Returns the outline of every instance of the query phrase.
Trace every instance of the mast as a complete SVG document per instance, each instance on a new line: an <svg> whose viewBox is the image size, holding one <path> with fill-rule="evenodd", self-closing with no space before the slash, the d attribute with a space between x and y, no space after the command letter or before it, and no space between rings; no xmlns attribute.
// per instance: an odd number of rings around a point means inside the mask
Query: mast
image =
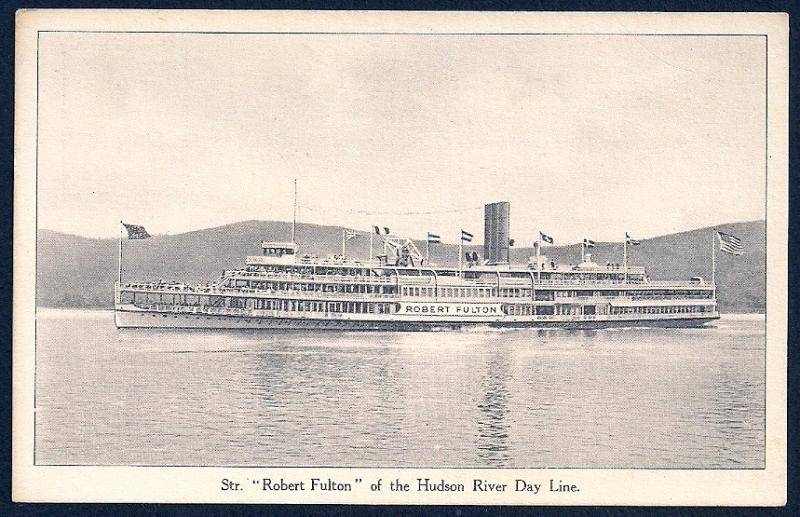
<svg viewBox="0 0 800 517"><path fill-rule="evenodd" d="M293 217L291 231L291 241L294 245L296 243L295 239L296 231L297 207L297 181L298 180L294 179L294 190L293 213Z"/></svg>
<svg viewBox="0 0 800 517"><path fill-rule="evenodd" d="M463 228L461 231L459 242L459 277L463 277L463 241L464 243L463 234Z"/></svg>
<svg viewBox="0 0 800 517"><path fill-rule="evenodd" d="M714 288L716 292L716 284L715 280L716 270L716 229L713 229L711 236L712 236L712 253L711 251L712 259L712 284L714 284Z"/></svg>
<svg viewBox="0 0 800 517"><path fill-rule="evenodd" d="M535 243L536 249L536 255L537 267L536 265L537 273L537 283L540 283L541 262L540 258L541 238L541 233L540 231L540 236Z"/></svg>
<svg viewBox="0 0 800 517"><path fill-rule="evenodd" d="M120 230L118 252L118 283L121 284L122 282L122 270L123 250L122 246L123 234L123 224L120 219Z"/></svg>
<svg viewBox="0 0 800 517"><path fill-rule="evenodd" d="M624 275L624 283L627 283L628 272L627 261L627 249L628 237L627 232L626 234L623 247L624 251L623 259Z"/></svg>

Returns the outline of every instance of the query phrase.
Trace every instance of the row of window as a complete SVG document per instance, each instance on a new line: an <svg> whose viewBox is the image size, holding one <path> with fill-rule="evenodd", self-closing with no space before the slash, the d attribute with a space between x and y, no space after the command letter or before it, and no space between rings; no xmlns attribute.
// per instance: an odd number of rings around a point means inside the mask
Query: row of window
<svg viewBox="0 0 800 517"><path fill-rule="evenodd" d="M578 306L574 305L549 306L517 305L503 305L503 312L508 315L585 315L608 314L618 315L623 314L677 314L707 312L712 312L714 307L708 306L681 306L659 307L611 307L607 313L603 306L601 312L597 312L598 307L593 305Z"/></svg>
<svg viewBox="0 0 800 517"><path fill-rule="evenodd" d="M143 300L133 301L135 305L145 308L155 305L179 305L183 307L196 307L201 311L206 307L222 309L263 310L271 310L287 312L347 313L356 314L388 314L396 311L397 304L385 302L353 302L306 300L292 300L228 297L211 297L208 304L182 304L175 300ZM601 308L600 314L606 313L607 306L579 305L538 306L527 304L503 304L502 309L505 315L591 315L598 314L597 309ZM616 315L629 314L672 314L710 312L714 310L713 306L696 305L662 307L658 306L646 307L608 307L608 314Z"/></svg>
<svg viewBox="0 0 800 517"><path fill-rule="evenodd" d="M502 305L503 312L507 315L554 315L554 307L550 306L517 305Z"/></svg>
<svg viewBox="0 0 800 517"><path fill-rule="evenodd" d="M603 297L610 298L624 296L632 296L636 299L650 299L654 298L663 299L709 299L713 296L711 291L671 291L667 290L649 291L604 291L598 290L594 291L582 290L535 290L536 300L544 301L557 299L579 297ZM505 298L518 298L531 299L532 289L528 288L464 287L439 287L437 296L448 298L482 298L499 296ZM404 296L417 297L432 297L437 295L434 287L420 287L404 286L401 291Z"/></svg>
<svg viewBox="0 0 800 517"><path fill-rule="evenodd" d="M688 313L709 312L713 312L714 307L709 305L710 306L688 306L648 307L612 307L610 314L675 314Z"/></svg>
<svg viewBox="0 0 800 517"><path fill-rule="evenodd" d="M336 302L314 301L285 300L247 299L247 307L256 309L286 311L291 312L348 313L359 314L385 314L390 312L390 305L395 305L382 302Z"/></svg>
<svg viewBox="0 0 800 517"><path fill-rule="evenodd" d="M393 295L397 289L393 286L342 285L275 283L272 288L260 289L266 292L328 293L333 295L348 294L356 294ZM146 304L159 303L168 303L194 306L201 305L212 305L221 297L212 295L168 293L160 293L123 291L121 295L121 303L132 303L141 302ZM537 290L535 294L535 301L557 301L579 297L613 297L626 295L624 291L567 291ZM442 287L438 289L440 298L463 298L476 299L497 297L498 288L480 287L464 288ZM401 293L407 297L435 297L434 287L419 287L403 286ZM502 297L531 300L531 289L501 288L499 291ZM688 295L660 295L658 299L711 299L711 292ZM640 296L637 292L633 299L651 299L655 297Z"/></svg>
<svg viewBox="0 0 800 517"><path fill-rule="evenodd" d="M364 277L375 276L376 272L368 268L335 268L323 266L297 265L292 266L280 265L252 265L243 270L251 273L284 274L303 276L314 274L318 275L359 276ZM541 280L552 281L580 282L603 281L611 282L622 281L626 278L630 282L639 282L644 281L644 276L640 273L630 273L626 276L623 272L558 272L543 270L537 274ZM405 270L401 268L397 270L397 274L404 276L433 276L430 270L423 270L411 269ZM521 279L531 277L530 272L500 273L506 278L516 278ZM471 277L484 276L496 276L493 272L479 272L466 270L463 275ZM458 273L454 270L437 270L438 276L451 277ZM389 269L383 270L390 274L395 275L395 269Z"/></svg>
<svg viewBox="0 0 800 517"><path fill-rule="evenodd" d="M226 286L232 288L242 288L260 290L268 292L284 291L301 292L351 293L356 294L395 294L397 288L393 285L338 284L306 283L261 281L229 280Z"/></svg>

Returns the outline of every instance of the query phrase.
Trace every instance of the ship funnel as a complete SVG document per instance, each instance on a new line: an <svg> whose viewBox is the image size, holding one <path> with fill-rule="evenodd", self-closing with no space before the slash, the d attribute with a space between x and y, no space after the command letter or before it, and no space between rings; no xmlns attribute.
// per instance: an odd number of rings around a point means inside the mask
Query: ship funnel
<svg viewBox="0 0 800 517"><path fill-rule="evenodd" d="M510 206L507 201L485 204L484 250L484 258L491 264L503 264L508 263L509 253Z"/></svg>

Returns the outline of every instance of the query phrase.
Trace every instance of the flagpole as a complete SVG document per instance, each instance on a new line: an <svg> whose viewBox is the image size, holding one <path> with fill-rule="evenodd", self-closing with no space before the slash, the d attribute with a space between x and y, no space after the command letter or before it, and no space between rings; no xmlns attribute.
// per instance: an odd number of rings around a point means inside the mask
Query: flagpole
<svg viewBox="0 0 800 517"><path fill-rule="evenodd" d="M371 231L370 234L369 251L368 264L372 264L373 254L373 237L374 231Z"/></svg>
<svg viewBox="0 0 800 517"><path fill-rule="evenodd" d="M540 281L541 260L540 259L541 237L541 231L540 233L540 237L537 239L536 244L536 249L537 271L537 283L541 282Z"/></svg>
<svg viewBox="0 0 800 517"><path fill-rule="evenodd" d="M582 242L581 249L581 262L582 264L585 260L585 254L586 240L585 238Z"/></svg>
<svg viewBox="0 0 800 517"><path fill-rule="evenodd" d="M628 237L626 232L626 236L624 242L624 255L623 259L624 275L624 283L627 284L628 269L627 268L627 249Z"/></svg>
<svg viewBox="0 0 800 517"><path fill-rule="evenodd" d="M716 229L714 229L711 235L712 235L712 284L714 284L716 290L715 274L716 276Z"/></svg>
<svg viewBox="0 0 800 517"><path fill-rule="evenodd" d="M343 229L342 232L342 256L343 258L346 254L346 230Z"/></svg>
<svg viewBox="0 0 800 517"><path fill-rule="evenodd" d="M463 257L462 259L463 253L463 230L461 230L462 234L461 232L459 243L459 276L460 278L463 274Z"/></svg>
<svg viewBox="0 0 800 517"><path fill-rule="evenodd" d="M118 252L118 283L122 284L122 267L123 251L122 246L123 228L123 224L120 220L120 230Z"/></svg>

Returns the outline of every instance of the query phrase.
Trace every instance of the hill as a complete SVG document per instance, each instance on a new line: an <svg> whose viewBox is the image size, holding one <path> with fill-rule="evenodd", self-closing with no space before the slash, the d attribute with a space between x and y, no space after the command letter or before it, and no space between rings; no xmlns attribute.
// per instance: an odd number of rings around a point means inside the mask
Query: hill
<svg viewBox="0 0 800 517"><path fill-rule="evenodd" d="M245 256L259 254L261 240L286 240L290 233L290 223L267 221L247 221L219 227L173 235L159 235L147 240L124 241L125 266L124 279L151 280L161 279L203 283L216 278L223 269L233 269L243 264ZM93 239L42 229L38 234L37 301L40 306L59 307L113 307L113 287L117 274L117 239ZM718 229L739 236L745 244L746 254L736 257L721 253L717 255L717 277L721 310L725 312L763 312L765 308L765 221L754 221L719 225ZM644 240L641 246L629 248L629 264L645 266L653 280L686 279L692 276L711 277L710 249L712 229L703 228ZM342 227L298 224L297 239L303 253L327 254L340 252ZM593 252L594 261L601 264L622 262L622 243L598 243ZM566 246L546 246L541 252L557 262L577 263L580 257L580 244ZM458 263L458 246L454 244L431 245L431 261L442 265ZM368 256L369 236L363 232L359 237L348 242L348 255L363 257ZM511 262L525 262L533 253L532 248L515 248L511 252ZM482 246L467 246L466 250L482 251ZM424 252L424 240L416 243Z"/></svg>

